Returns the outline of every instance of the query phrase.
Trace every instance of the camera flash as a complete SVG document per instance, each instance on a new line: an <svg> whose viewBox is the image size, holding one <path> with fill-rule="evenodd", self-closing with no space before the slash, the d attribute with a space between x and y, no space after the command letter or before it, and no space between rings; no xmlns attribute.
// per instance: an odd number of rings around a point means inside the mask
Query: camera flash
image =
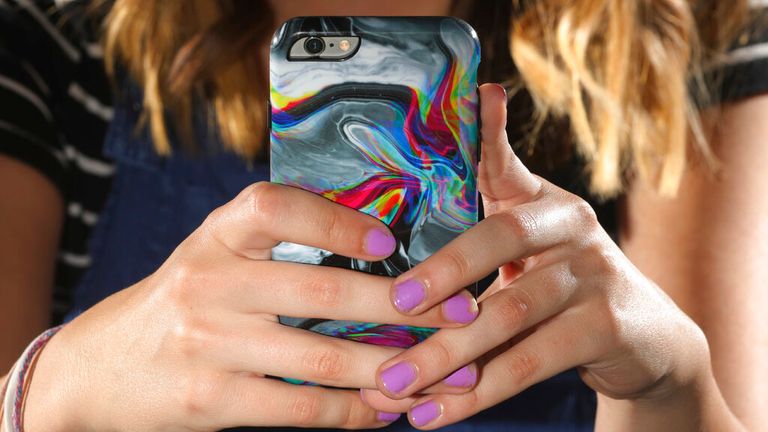
<svg viewBox="0 0 768 432"><path fill-rule="evenodd" d="M341 40L339 43L339 48L343 51L348 51L350 48L350 42L347 40Z"/></svg>

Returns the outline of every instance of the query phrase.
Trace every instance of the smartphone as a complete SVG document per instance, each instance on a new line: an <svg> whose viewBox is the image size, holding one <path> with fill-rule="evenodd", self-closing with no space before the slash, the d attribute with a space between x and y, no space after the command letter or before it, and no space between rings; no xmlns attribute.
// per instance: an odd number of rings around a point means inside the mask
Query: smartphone
<svg viewBox="0 0 768 432"><path fill-rule="evenodd" d="M477 73L481 51L475 31L466 23L453 17L302 17L289 20L277 30L270 46L271 182L302 188L377 218L388 225L398 241L395 253L381 262L365 262L307 246L283 242L272 250L272 257L276 260L340 267L379 275L396 276L421 262L476 223L479 216L477 181L479 147ZM280 317L280 322L335 337L382 345L409 347L431 335L436 329L374 323L329 320L309 317Z"/></svg>

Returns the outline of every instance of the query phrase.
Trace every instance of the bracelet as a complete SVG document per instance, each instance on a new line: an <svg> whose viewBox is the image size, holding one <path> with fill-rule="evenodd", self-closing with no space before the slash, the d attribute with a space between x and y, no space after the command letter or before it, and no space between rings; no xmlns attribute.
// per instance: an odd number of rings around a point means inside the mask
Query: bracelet
<svg viewBox="0 0 768 432"><path fill-rule="evenodd" d="M56 334L63 326L63 324L45 331L32 341L21 356L12 369L4 386L2 408L0 412L2 415L2 423L6 432L23 432L23 419L22 412L24 400L29 387L24 384L28 384L34 370L34 366L38 356L42 349L52 336Z"/></svg>

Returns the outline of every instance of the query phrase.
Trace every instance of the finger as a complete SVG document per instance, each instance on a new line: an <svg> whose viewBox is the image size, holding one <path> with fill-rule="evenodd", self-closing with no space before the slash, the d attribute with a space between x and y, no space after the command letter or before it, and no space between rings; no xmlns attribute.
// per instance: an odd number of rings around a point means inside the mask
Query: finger
<svg viewBox="0 0 768 432"><path fill-rule="evenodd" d="M489 297L480 304L481 312L475 322L465 327L441 330L423 342L387 361L379 367L377 375L377 388L393 399L408 396L443 379L448 375L507 341L522 331L564 310L578 288L578 281L563 262L529 272L504 289Z"/></svg>
<svg viewBox="0 0 768 432"><path fill-rule="evenodd" d="M426 327L454 327L462 324L449 320L438 307L417 316L407 316L400 313L390 305L389 294L392 278L331 267L284 262L260 261L238 258L226 257L219 263L213 263L216 267L209 278L227 289L211 290L208 285L201 288L202 294L211 300L211 304L222 304L229 309L250 313L259 312L285 316L312 317L336 320L346 320Z"/></svg>
<svg viewBox="0 0 768 432"><path fill-rule="evenodd" d="M372 389L361 389L360 392L362 400L369 406L377 411L399 413L406 413L413 403L421 397L421 395L398 400L389 398L378 390Z"/></svg>
<svg viewBox="0 0 768 432"><path fill-rule="evenodd" d="M213 323L199 326L180 339L180 353L197 358L203 358L215 367L233 372L246 372L305 381L340 388L376 388L375 373L378 365L403 351L401 348L369 344L331 337L306 330L287 326L246 315L229 315L225 322ZM466 391L470 388L466 383L466 373L459 373L445 383L426 389L425 393L440 392L454 393ZM212 328L220 329L214 334L209 333ZM478 369L473 365L472 374Z"/></svg>
<svg viewBox="0 0 768 432"><path fill-rule="evenodd" d="M212 396L209 388L202 389L202 398L213 398L216 409L209 413L219 420L219 427L256 426L284 426L359 429L381 427L391 423L400 416L395 413L381 413L366 405L361 399L358 391L331 389L309 386L298 386L272 379L239 376L225 389Z"/></svg>
<svg viewBox="0 0 768 432"><path fill-rule="evenodd" d="M396 240L386 225L373 217L331 201L313 193L296 188L264 182L260 182L246 188L233 200L212 212L201 228L200 233L205 240L212 238L237 255L254 258L263 258L263 253L282 241L320 248L343 256L373 261L380 260L392 254L396 246Z"/></svg>
<svg viewBox="0 0 768 432"><path fill-rule="evenodd" d="M524 274L524 261L517 262L513 262L504 264L499 268L499 275L482 293L477 299L478 302L482 302L486 298L494 294L505 287Z"/></svg>
<svg viewBox="0 0 768 432"><path fill-rule="evenodd" d="M506 92L503 87L497 84L484 84L479 88L481 104L480 112L482 124L481 133L482 140L478 184L481 193L486 201L513 200L518 204L529 200L537 194L541 186L541 180L531 174L513 152L509 143L506 131L507 109L506 111L507 99ZM486 209L490 214L494 209Z"/></svg>
<svg viewBox="0 0 768 432"><path fill-rule="evenodd" d="M493 359L483 367L481 380L471 392L454 395L439 394L421 398L409 411L408 417L411 424L421 429L430 430L445 426L462 420L512 397L527 388L559 373L590 361L595 351L595 347L583 325L583 318L574 309L567 312L539 327L527 337Z"/></svg>
<svg viewBox="0 0 768 432"><path fill-rule="evenodd" d="M249 372L310 382L340 388L375 388L375 372L378 365L403 350L399 348L367 344L331 337L305 330L242 315L229 317L230 324L221 323L215 327L222 329L215 335L205 338L206 343L194 348L201 351L198 355L207 359L217 367L234 372ZM193 344L182 344L189 348Z"/></svg>
<svg viewBox="0 0 768 432"><path fill-rule="evenodd" d="M444 310L457 302L452 296L459 290L474 283L504 264L538 254L572 239L580 233L572 222L575 204L547 198L517 206L510 210L491 215L455 239L421 263L396 278L391 289L391 301L400 312L413 315L420 313L451 297L443 306Z"/></svg>

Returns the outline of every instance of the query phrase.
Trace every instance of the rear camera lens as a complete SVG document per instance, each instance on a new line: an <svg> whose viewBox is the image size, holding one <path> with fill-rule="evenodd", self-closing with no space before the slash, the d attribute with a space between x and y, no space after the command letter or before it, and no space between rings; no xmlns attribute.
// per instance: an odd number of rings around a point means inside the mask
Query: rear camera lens
<svg viewBox="0 0 768 432"><path fill-rule="evenodd" d="M325 42L321 38L315 37L311 37L306 40L304 44L304 48L307 53L311 55L315 55L319 54L324 51L325 47Z"/></svg>

